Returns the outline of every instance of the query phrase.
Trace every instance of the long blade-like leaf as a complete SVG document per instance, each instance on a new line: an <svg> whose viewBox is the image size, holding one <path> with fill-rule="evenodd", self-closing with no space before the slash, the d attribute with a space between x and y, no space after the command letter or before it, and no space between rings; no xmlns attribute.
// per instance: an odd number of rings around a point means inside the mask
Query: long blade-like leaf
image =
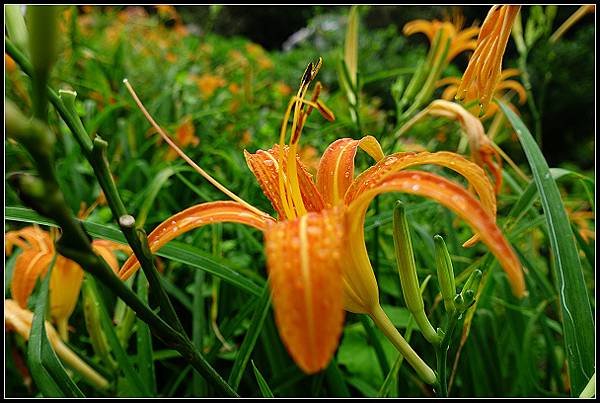
<svg viewBox="0 0 600 403"><path fill-rule="evenodd" d="M230 374L228 382L234 390L237 390L248 361L261 331L270 306L271 296L269 287L265 285L261 296L251 321L251 324L242 343Z"/></svg>
<svg viewBox="0 0 600 403"><path fill-rule="evenodd" d="M139 373L133 368L132 361L123 348L116 334L114 326L108 313L106 307L98 290L94 279L90 276L86 276L83 283L83 287L86 287L90 293L98 303L101 325L103 326L107 339L107 341L124 375L131 392L137 396L152 396L147 385L143 383Z"/></svg>
<svg viewBox="0 0 600 403"><path fill-rule="evenodd" d="M71 380L62 364L58 359L47 337L45 325L46 321L45 316L48 305L48 298L51 273L55 260L54 258L42 283L41 288L36 299L35 309L29 338L28 351L28 358L32 377L44 397L85 397L81 391Z"/></svg>
<svg viewBox="0 0 600 403"><path fill-rule="evenodd" d="M255 367L254 361L251 361L254 373L261 392L262 397L266 397L273 398L274 396L269 386L264 378L256 366Z"/></svg>
<svg viewBox="0 0 600 403"><path fill-rule="evenodd" d="M562 311L562 320L569 375L571 383L571 396L578 396L583 389L594 372L594 364L595 352L594 341L595 331L590 304L574 236L556 183L550 172L548 165L540 149L527 128L516 114L503 103L499 101L500 106L519 138L529 163L540 196L548 227L548 232L554 260L554 267L558 281L558 289Z"/></svg>

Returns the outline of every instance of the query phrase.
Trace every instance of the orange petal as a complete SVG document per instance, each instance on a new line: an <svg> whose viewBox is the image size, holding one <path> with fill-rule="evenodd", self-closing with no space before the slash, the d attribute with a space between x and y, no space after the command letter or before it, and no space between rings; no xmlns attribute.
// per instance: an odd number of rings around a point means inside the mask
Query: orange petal
<svg viewBox="0 0 600 403"><path fill-rule="evenodd" d="M269 216L261 216L239 203L231 201L219 201L200 204L189 208L174 215L163 222L150 233L148 237L149 245L152 252L155 252L171 240L184 233L204 225L222 222L231 222L245 224L263 231L266 229L267 223L273 221ZM131 255L121 268L118 273L121 279L125 280L131 276L139 267L139 263L135 255Z"/></svg>
<svg viewBox="0 0 600 403"><path fill-rule="evenodd" d="M16 259L11 283L11 294L13 299L22 307L27 307L27 301L33 290L37 280L40 276L44 276L53 257L53 253L49 253L32 248L23 251Z"/></svg>
<svg viewBox="0 0 600 403"><path fill-rule="evenodd" d="M466 178L473 187L479 197L484 208L494 218L496 214L496 200L493 187L482 168L472 162L457 154L449 152L438 152L434 153L424 152L406 152L393 154L385 158L372 167L362 173L352 184L348 190L345 197L345 201L347 205L367 189L380 183L388 177L396 172L411 166L427 164L433 164L442 166L453 170Z"/></svg>
<svg viewBox="0 0 600 403"><path fill-rule="evenodd" d="M55 264L51 274L49 290L50 294L50 312L52 317L59 323L62 319L66 322L72 313L76 305L84 275L82 268L75 262L59 255L57 256Z"/></svg>
<svg viewBox="0 0 600 403"><path fill-rule="evenodd" d="M309 213L296 219L283 221L270 225L265 233L266 257L276 322L283 342L297 365L306 373L314 373L326 367L337 347L342 328L344 315L342 293L342 256L345 245L344 239L345 235L343 210L335 208L317 213Z"/></svg>
<svg viewBox="0 0 600 403"><path fill-rule="evenodd" d="M360 140L356 140L348 138L339 139L334 142L327 148L322 157L320 163L317 173L317 188L323 197L325 204L330 207L342 203L345 192L350 186L354 178L354 159L359 146L377 161L381 160L384 156L379 143L373 136L365 136Z"/></svg>
<svg viewBox="0 0 600 403"><path fill-rule="evenodd" d="M117 259L114 252L117 250L120 250L126 253L130 254L132 253L131 249L128 245L122 244L117 243L112 241L99 239L93 241L92 244L94 251L101 256L112 269L116 274L119 270L119 267Z"/></svg>
<svg viewBox="0 0 600 403"><path fill-rule="evenodd" d="M275 145L273 148L267 151L259 150L254 154L244 151L244 153L248 166L255 176L264 194L270 201L280 219L286 217L279 190L279 146ZM314 183L310 174L298 157L296 163L299 168L297 171L300 190L305 207L307 211L321 211L324 207L323 200ZM285 146L283 160L283 170L287 173L287 156L288 148Z"/></svg>
<svg viewBox="0 0 600 403"><path fill-rule="evenodd" d="M499 261L508 276L514 295L521 297L525 294L525 285L522 267L516 255L489 213L466 189L444 178L430 173L414 171L393 173L382 181L367 188L350 204L348 215L360 215L364 213L372 199L377 195L384 192L396 191L414 194L431 198L448 207L461 217L480 235L482 239Z"/></svg>

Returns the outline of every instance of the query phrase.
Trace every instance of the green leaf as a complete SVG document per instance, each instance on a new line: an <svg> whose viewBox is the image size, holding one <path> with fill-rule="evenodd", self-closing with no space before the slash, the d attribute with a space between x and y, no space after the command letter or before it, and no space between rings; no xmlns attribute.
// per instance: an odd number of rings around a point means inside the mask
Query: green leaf
<svg viewBox="0 0 600 403"><path fill-rule="evenodd" d="M503 103L499 102L500 106L519 138L529 163L541 200L547 223L551 247L553 252L554 268L558 282L557 286L562 310L562 316L563 332L567 357L569 376L571 383L571 396L578 396L583 389L594 372L594 362L595 352L594 343L595 331L590 304L574 236L557 185L537 144L520 118Z"/></svg>
<svg viewBox="0 0 600 403"><path fill-rule="evenodd" d="M48 298L51 273L56 259L56 254L52 262L42 283L41 288L36 299L35 307L27 351L29 366L33 380L44 397L85 397L81 391L71 380L62 364L58 359L47 337L45 323L45 316L48 305Z"/></svg>
<svg viewBox="0 0 600 403"><path fill-rule="evenodd" d="M255 365L253 360L251 360L251 362L255 376L261 392L262 397L268 397L273 398L274 396L269 386L262 375L258 369Z"/></svg>
<svg viewBox="0 0 600 403"><path fill-rule="evenodd" d="M98 291L94 278L87 275L84 279L83 285L98 303L101 324L104 328L105 333L107 340L120 368L125 376L125 381L132 394L136 396L150 396L152 395L145 383L143 383L138 372L133 368L132 361L123 348L117 336L111 319L108 313L102 297Z"/></svg>
<svg viewBox="0 0 600 403"><path fill-rule="evenodd" d="M136 322L137 363L137 367L141 378L148 387L154 396L156 393L156 380L153 356L152 338L150 328L145 322L138 318ZM141 300L146 303L148 302L148 283L144 275L140 274L137 279L137 293Z"/></svg>
<svg viewBox="0 0 600 403"><path fill-rule="evenodd" d="M218 277L231 284L254 295L259 296L265 283L264 281L258 283L245 277L237 272L227 267L225 259L215 257L195 247L180 242L172 241L155 254L156 255L179 262L196 269L199 269ZM46 218L39 215L32 210L20 207L5 207L5 219L14 221L36 223L41 225L56 226L54 222ZM125 239L120 230L110 226L86 221L83 222L84 227L90 235L100 238L122 243L126 243Z"/></svg>
<svg viewBox="0 0 600 403"><path fill-rule="evenodd" d="M233 367L230 374L228 382L233 389L237 390L248 361L261 331L270 306L271 296L269 287L265 284L257 307L251 320L251 324L248 330L236 357Z"/></svg>

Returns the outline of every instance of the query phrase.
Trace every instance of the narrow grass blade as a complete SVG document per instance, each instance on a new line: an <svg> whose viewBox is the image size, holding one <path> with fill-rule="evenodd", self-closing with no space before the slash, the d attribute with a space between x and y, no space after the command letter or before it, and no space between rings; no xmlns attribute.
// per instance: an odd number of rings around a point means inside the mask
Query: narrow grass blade
<svg viewBox="0 0 600 403"><path fill-rule="evenodd" d="M572 396L578 396L594 373L594 365L595 349L594 345L595 329L589 300L574 236L557 185L550 172L548 165L535 141L526 127L517 115L504 104L499 102L500 106L519 138L530 165L537 188L540 195L543 209L546 216L551 247L553 252L554 268L558 282L558 289L561 303L565 345Z"/></svg>
<svg viewBox="0 0 600 403"><path fill-rule="evenodd" d="M156 380L153 356L153 349L151 332L149 327L145 322L138 318L136 322L137 366L141 379L154 396L156 393ZM140 273L137 279L137 293L141 300L147 303L148 299L148 283L145 277Z"/></svg>
<svg viewBox="0 0 600 403"><path fill-rule="evenodd" d="M261 331L270 306L271 296L269 287L266 284L263 289L261 297L251 320L251 324L242 343L230 374L228 382L233 389L237 390L248 361Z"/></svg>
<svg viewBox="0 0 600 403"><path fill-rule="evenodd" d="M330 363L326 370L325 375L329 392L329 396L336 397L349 397L351 396L343 376L338 366L336 358L333 358Z"/></svg>
<svg viewBox="0 0 600 403"><path fill-rule="evenodd" d="M35 309L32 323L27 352L28 352L28 360L32 378L44 397L85 397L81 391L73 382L67 374L65 369L53 350L47 337L45 323L45 316L48 305L48 298L51 273L55 260L56 256L52 262L42 283L41 288L36 299Z"/></svg>
<svg viewBox="0 0 600 403"><path fill-rule="evenodd" d="M273 398L274 396L269 386L260 372L256 366L253 360L251 360L251 362L253 369L262 397L266 397Z"/></svg>
<svg viewBox="0 0 600 403"><path fill-rule="evenodd" d="M194 289L192 312L193 317L192 328L192 341L194 345L199 351L203 351L203 342L205 331L207 324L205 312L203 291L205 279L205 274L201 271L196 271L194 275ZM198 373L194 372L192 379L192 391L195 396L201 396L205 395L206 389L206 382Z"/></svg>
<svg viewBox="0 0 600 403"><path fill-rule="evenodd" d="M132 361L123 348L117 336L113 325L100 294L99 293L94 279L90 276L86 276L83 283L83 287L87 287L90 292L98 302L101 323L104 328L107 340L120 368L123 372L129 388L132 393L137 396L152 396L147 386L141 379L139 374L132 365Z"/></svg>

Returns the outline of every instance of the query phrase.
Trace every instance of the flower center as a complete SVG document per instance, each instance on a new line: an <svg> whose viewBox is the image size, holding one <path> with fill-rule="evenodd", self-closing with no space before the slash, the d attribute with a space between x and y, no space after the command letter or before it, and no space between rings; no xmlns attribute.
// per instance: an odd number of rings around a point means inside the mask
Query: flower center
<svg viewBox="0 0 600 403"><path fill-rule="evenodd" d="M285 171L283 161L284 153L280 152L278 160L279 170L279 187L283 208L288 219L294 218L305 215L307 211L302 199L298 177L296 160L297 148L303 127L308 117L314 108L317 108L323 117L330 121L334 121L334 114L318 99L322 86L318 81L310 101L305 98L309 87L322 65L322 57L315 63L309 63L302 77L297 94L290 99L284 117L280 133L280 150L284 150L286 143L286 137L290 115L293 108L293 114L287 159L287 165Z"/></svg>

